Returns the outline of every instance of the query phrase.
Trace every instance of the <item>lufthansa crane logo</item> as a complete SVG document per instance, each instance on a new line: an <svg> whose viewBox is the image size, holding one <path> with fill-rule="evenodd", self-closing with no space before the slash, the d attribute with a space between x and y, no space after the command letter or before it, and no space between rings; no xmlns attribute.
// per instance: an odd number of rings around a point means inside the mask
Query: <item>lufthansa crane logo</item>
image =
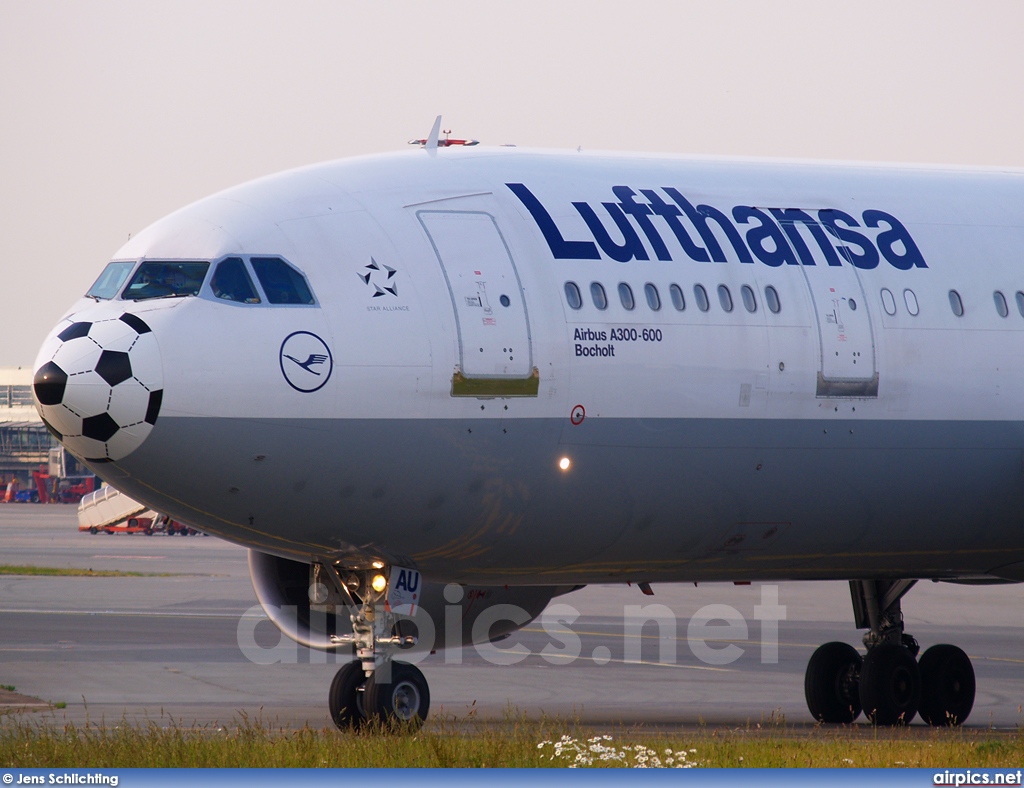
<svg viewBox="0 0 1024 788"><path fill-rule="evenodd" d="M297 331L287 336L280 347L279 358L282 373L286 381L293 389L305 393L317 391L327 383L333 368L333 361L330 349L320 337L308 331Z"/></svg>

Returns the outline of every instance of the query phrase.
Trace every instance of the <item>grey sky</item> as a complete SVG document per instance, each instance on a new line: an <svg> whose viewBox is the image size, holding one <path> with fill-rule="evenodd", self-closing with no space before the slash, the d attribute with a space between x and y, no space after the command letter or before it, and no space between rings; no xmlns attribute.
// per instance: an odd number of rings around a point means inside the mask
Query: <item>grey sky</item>
<svg viewBox="0 0 1024 788"><path fill-rule="evenodd" d="M130 234L194 199L254 177L310 162L404 147L408 139L426 134L437 113L458 136L530 146L1022 166L1024 115L1024 2L863 2L514 2L266 2L60 2L0 0L0 366L30 365L47 331Z"/></svg>

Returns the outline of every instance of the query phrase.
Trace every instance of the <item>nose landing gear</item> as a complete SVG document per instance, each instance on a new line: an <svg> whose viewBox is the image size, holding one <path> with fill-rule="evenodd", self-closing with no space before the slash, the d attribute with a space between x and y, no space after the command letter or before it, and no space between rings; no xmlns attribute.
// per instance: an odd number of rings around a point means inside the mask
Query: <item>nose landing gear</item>
<svg viewBox="0 0 1024 788"><path fill-rule="evenodd" d="M344 664L333 679L329 692L328 705L333 722L340 730L355 730L372 720L386 725L399 724L418 726L426 719L430 701L429 687L421 671L414 665L392 659L395 648L416 646L416 637L398 634L395 617L386 601L389 571L383 567L341 573L335 568L314 563L310 597L320 588L329 593L327 584L347 599L353 634L330 636L335 646L352 645L357 660Z"/></svg>
<svg viewBox="0 0 1024 788"><path fill-rule="evenodd" d="M805 695L810 712L819 722L852 723L863 709L869 721L876 725L906 725L918 714L929 725L960 725L970 713L975 697L975 675L968 656L956 646L942 644L931 647L917 660L919 646L914 638L905 633L900 603L902 597L917 580L881 581L850 581L856 626L869 629L863 640L868 652L863 660L854 648L845 643L833 642L819 647L811 657L805 675Z"/></svg>

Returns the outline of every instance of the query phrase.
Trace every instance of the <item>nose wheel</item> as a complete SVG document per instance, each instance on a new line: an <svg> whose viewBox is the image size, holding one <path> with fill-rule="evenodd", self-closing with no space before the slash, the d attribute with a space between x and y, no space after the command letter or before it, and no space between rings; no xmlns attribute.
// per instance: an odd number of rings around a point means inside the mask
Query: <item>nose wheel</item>
<svg viewBox="0 0 1024 788"><path fill-rule="evenodd" d="M428 685L421 671L415 665L395 661L391 666L390 677L386 677L386 672L378 669L367 681L364 699L365 708L377 719L386 724L394 724L419 726L425 721L429 708L430 698Z"/></svg>
<svg viewBox="0 0 1024 788"><path fill-rule="evenodd" d="M918 646L916 640L904 632L900 600L916 581L851 581L856 627L870 629L863 639L868 653L862 658L852 646L841 642L826 643L814 652L805 672L805 697L812 716L821 722L846 724L855 721L862 709L871 723L882 726L907 725L918 714L925 723L934 726L963 724L972 709L976 691L975 676L969 657L958 647L946 644L932 646L917 660Z"/></svg>
<svg viewBox="0 0 1024 788"><path fill-rule="evenodd" d="M428 683L420 670L412 664L394 661L388 666L380 666L367 678L360 662L354 661L342 666L332 682L329 695L329 708L333 722L341 731L354 731L373 721L389 726L394 724L419 727L425 720L429 710L430 696Z"/></svg>
<svg viewBox="0 0 1024 788"><path fill-rule="evenodd" d="M329 693L329 709L334 724L341 730L356 730L367 720L363 700L365 694L364 687L366 680L360 661L353 661L344 665L333 678Z"/></svg>

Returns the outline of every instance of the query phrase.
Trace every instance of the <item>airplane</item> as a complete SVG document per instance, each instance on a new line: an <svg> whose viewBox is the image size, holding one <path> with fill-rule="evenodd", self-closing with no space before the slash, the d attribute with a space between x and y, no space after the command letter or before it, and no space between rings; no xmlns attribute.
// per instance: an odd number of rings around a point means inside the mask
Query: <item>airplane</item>
<svg viewBox="0 0 1024 788"><path fill-rule="evenodd" d="M429 136L408 150L316 164L243 184L188 205L132 237L50 333L35 362L34 394L40 414L58 440L107 482L157 511L248 548L253 585L268 616L286 635L311 648L355 655L338 670L327 698L333 721L345 731L371 720L422 722L429 710L429 685L408 654L500 640L535 618L552 599L587 584L847 580L866 652L836 641L815 650L804 677L809 712L823 723L851 723L862 711L873 724L961 724L973 706L976 682L970 658L954 644L921 649L902 621L901 600L918 580L971 584L1024 582L1024 268L1024 182L1020 171L467 146L439 140L440 117Z"/></svg>

